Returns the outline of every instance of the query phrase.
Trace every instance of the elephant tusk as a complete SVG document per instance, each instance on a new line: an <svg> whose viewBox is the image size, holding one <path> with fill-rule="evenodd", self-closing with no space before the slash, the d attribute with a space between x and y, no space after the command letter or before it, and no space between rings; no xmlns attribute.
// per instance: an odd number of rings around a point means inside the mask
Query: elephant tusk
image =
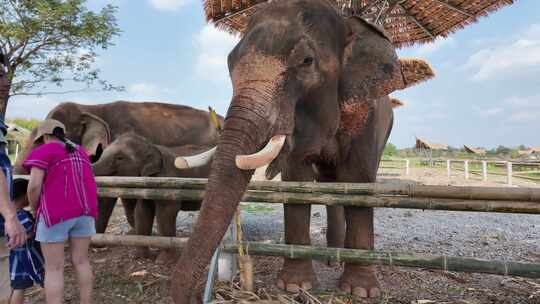
<svg viewBox="0 0 540 304"><path fill-rule="evenodd" d="M274 135L269 141L265 147L261 150L253 154L249 155L236 155L236 164L239 169L246 170L251 170L259 168L264 166L270 163L277 157L283 146L285 142L286 135Z"/></svg>
<svg viewBox="0 0 540 304"><path fill-rule="evenodd" d="M191 156L180 156L176 158L174 164L179 169L186 169L204 166L210 162L216 151L217 147L214 148L199 154Z"/></svg>

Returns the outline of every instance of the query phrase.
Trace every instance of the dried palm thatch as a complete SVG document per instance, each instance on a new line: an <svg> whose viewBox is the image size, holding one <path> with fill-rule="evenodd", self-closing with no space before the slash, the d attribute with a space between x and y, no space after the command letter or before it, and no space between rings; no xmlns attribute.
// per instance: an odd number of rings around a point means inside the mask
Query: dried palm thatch
<svg viewBox="0 0 540 304"><path fill-rule="evenodd" d="M405 88L413 86L421 82L426 81L434 77L435 73L428 62L422 59L412 58L400 58L399 60L404 81L405 85Z"/></svg>
<svg viewBox="0 0 540 304"><path fill-rule="evenodd" d="M486 153L485 149L478 148L474 148L466 145L464 145L464 148L467 153L477 154L478 155L482 155Z"/></svg>
<svg viewBox="0 0 540 304"><path fill-rule="evenodd" d="M423 43L432 41L438 37L445 37L457 30L477 21L479 17L484 16L504 6L514 4L514 0L330 0L342 11L345 16L355 15L360 16L370 21L383 25L397 47L408 46L418 42ZM206 17L220 27L233 32L240 32L244 31L250 16L268 1L264 0L205 0L204 5Z"/></svg>
<svg viewBox="0 0 540 304"><path fill-rule="evenodd" d="M434 150L447 150L449 145L443 144L432 143L425 140L417 137L416 140L415 148L417 149Z"/></svg>
<svg viewBox="0 0 540 304"><path fill-rule="evenodd" d="M404 103L400 100L396 98L391 97L390 99L391 107L394 109L399 107L404 106Z"/></svg>

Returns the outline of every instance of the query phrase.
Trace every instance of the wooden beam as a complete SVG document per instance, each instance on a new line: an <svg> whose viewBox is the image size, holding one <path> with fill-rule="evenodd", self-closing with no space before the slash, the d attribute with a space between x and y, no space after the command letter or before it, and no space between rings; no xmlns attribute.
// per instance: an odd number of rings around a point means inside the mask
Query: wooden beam
<svg viewBox="0 0 540 304"><path fill-rule="evenodd" d="M408 12L400 3L399 6L404 10L402 11L406 12L408 17L419 27L425 32L433 39L436 39L436 37L432 34L430 30L429 30L424 26L420 23L418 19L410 14Z"/></svg>
<svg viewBox="0 0 540 304"><path fill-rule="evenodd" d="M434 0L434 1L443 5L450 9L467 16L472 18L476 18L477 17L470 13L469 13L464 10L457 7L443 0Z"/></svg>

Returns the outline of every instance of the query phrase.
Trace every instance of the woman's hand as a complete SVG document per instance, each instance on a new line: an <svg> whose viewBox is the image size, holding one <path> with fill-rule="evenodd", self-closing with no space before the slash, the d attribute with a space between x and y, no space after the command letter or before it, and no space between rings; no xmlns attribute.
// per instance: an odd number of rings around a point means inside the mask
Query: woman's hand
<svg viewBox="0 0 540 304"><path fill-rule="evenodd" d="M16 215L5 219L5 232L9 237L8 248L12 249L18 247L22 245L26 242L27 238L26 232L24 228L18 219Z"/></svg>

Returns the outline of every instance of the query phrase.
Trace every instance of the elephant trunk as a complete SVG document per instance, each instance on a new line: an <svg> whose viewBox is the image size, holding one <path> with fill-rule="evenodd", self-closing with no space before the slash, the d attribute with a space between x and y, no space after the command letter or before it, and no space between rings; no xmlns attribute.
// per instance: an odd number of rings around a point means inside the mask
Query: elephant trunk
<svg viewBox="0 0 540 304"><path fill-rule="evenodd" d="M262 102L249 97L235 95L228 112L223 131L220 137L212 168L198 220L189 241L175 267L172 280L172 290L175 303L189 303L200 292L197 284L202 281L205 269L230 224L239 203L253 174L254 170L242 170L237 167L235 161L236 156L254 153L264 145L271 135L272 125L274 124L276 111L273 101Z"/></svg>

